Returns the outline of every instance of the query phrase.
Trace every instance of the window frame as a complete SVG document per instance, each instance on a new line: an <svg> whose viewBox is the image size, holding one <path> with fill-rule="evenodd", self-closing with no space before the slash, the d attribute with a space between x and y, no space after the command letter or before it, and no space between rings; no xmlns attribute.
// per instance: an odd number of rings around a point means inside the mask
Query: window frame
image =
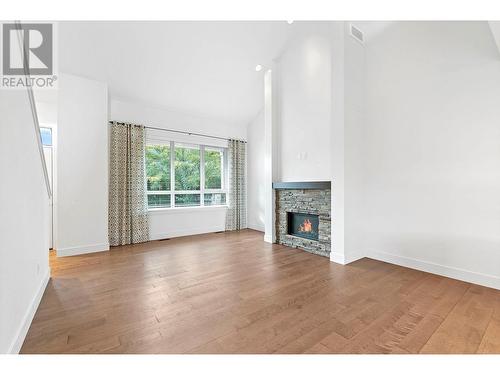
<svg viewBox="0 0 500 375"><path fill-rule="evenodd" d="M170 141L160 142L152 140L147 142L146 146L164 145L169 144L170 150L170 190L151 191L147 189L147 173L145 176L146 192L147 196L152 195L170 195L170 206L160 207L147 207L148 211L154 211L178 209L191 209L206 208L227 207L228 203L228 195L227 188L228 184L227 161L227 147L214 146L184 142L174 141ZM175 145L194 146L199 149L200 155L200 190L175 190ZM221 189L205 189L205 147L209 150L218 151L222 151L221 170ZM196 195L200 195L200 205L192 206L175 206L175 198L176 194ZM216 205L205 205L205 194L225 194L226 200L226 204ZM145 157L145 164L147 162Z"/></svg>

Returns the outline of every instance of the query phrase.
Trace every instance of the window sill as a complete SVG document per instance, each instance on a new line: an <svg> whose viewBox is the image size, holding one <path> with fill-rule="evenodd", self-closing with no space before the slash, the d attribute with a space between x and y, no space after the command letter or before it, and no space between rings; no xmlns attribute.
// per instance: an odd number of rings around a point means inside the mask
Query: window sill
<svg viewBox="0 0 500 375"><path fill-rule="evenodd" d="M206 206L188 207L184 207L162 208L154 208L148 209L148 214L174 213L186 212L209 211L225 210L229 206L225 205L214 206L216 205L212 206Z"/></svg>

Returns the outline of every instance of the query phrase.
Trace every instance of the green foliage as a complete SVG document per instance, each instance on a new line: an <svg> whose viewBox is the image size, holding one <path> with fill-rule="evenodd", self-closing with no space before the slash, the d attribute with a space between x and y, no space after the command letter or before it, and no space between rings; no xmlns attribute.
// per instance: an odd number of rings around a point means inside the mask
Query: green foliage
<svg viewBox="0 0 500 375"><path fill-rule="evenodd" d="M220 151L212 150L205 150L205 189L218 189L222 188L221 174L222 166L222 154Z"/></svg>
<svg viewBox="0 0 500 375"><path fill-rule="evenodd" d="M170 147L167 145L148 145L146 148L146 165L147 189L151 191L166 190L170 190Z"/></svg>
<svg viewBox="0 0 500 375"><path fill-rule="evenodd" d="M169 194L149 194L148 197L148 206L152 208L169 207L170 207L170 202L171 198Z"/></svg>
<svg viewBox="0 0 500 375"><path fill-rule="evenodd" d="M175 190L200 190L200 150L180 147L176 146L175 149Z"/></svg>
<svg viewBox="0 0 500 375"><path fill-rule="evenodd" d="M200 194L175 194L175 206L179 207L190 206L199 206L200 204Z"/></svg>

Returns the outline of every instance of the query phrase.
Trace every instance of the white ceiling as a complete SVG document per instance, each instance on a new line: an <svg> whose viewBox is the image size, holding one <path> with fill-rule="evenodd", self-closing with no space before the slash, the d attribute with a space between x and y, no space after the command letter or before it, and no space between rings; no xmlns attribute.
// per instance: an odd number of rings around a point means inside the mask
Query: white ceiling
<svg viewBox="0 0 500 375"><path fill-rule="evenodd" d="M494 39L499 52L500 52L500 21L489 21L488 23Z"/></svg>
<svg viewBox="0 0 500 375"><path fill-rule="evenodd" d="M211 117L241 125L250 122L263 106L263 71L257 73L254 68L258 64L267 65L280 53L293 26L283 21L274 22L169 22L63 22L59 24L58 35L59 70L108 83L111 97L133 100L148 105L202 116Z"/></svg>
<svg viewBox="0 0 500 375"><path fill-rule="evenodd" d="M362 30L365 36L365 41L368 43L373 39L385 32L385 31L396 22L393 21L357 21L353 23L361 30Z"/></svg>

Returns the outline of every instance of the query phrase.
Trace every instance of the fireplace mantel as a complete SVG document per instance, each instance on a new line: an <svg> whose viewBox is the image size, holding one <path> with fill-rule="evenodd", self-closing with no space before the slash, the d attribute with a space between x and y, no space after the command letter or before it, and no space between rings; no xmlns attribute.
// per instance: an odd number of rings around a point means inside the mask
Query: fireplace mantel
<svg viewBox="0 0 500 375"><path fill-rule="evenodd" d="M273 182L272 187L276 190L292 190L297 189L301 190L308 189L331 189L331 181L306 181L304 182Z"/></svg>

